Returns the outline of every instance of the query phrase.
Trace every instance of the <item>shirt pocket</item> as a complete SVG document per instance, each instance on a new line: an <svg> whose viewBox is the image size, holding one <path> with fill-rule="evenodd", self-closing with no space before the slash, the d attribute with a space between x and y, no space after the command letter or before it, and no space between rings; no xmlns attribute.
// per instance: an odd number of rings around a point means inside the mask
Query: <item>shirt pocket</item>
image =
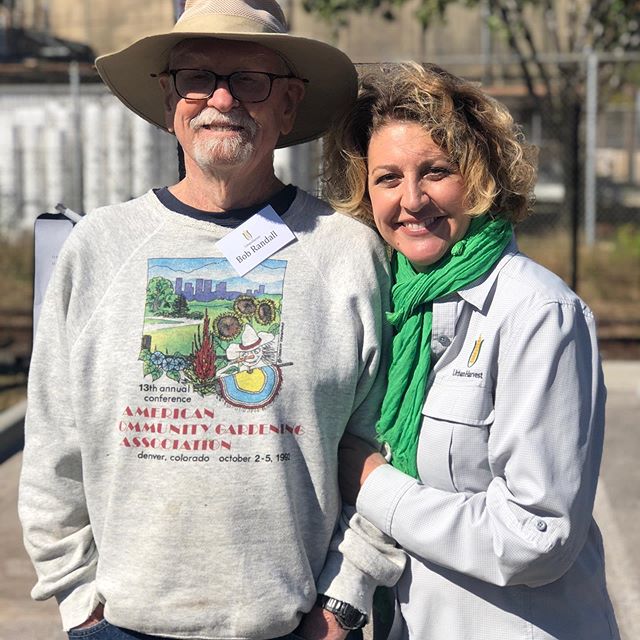
<svg viewBox="0 0 640 640"><path fill-rule="evenodd" d="M491 389L477 386L450 386L434 383L430 389L422 409L423 419L418 450L418 468L421 479L425 484L442 490L458 492L477 492L486 490L492 479L488 458L488 442L490 428L494 420L494 407Z"/></svg>

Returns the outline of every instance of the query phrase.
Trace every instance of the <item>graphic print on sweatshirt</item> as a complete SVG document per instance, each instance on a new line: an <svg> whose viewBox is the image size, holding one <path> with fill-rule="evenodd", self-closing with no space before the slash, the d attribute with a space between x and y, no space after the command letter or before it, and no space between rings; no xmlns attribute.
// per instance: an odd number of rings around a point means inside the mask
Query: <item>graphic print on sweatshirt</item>
<svg viewBox="0 0 640 640"><path fill-rule="evenodd" d="M140 357L143 362L143 374L148 387L162 384L164 389L179 391L189 388L203 397L213 395L228 405L246 409L259 409L270 404L278 394L282 381L282 368L290 363L280 362L281 311L283 286L287 261L268 259L244 276L239 277L225 258L155 258L148 260L148 269L144 324Z"/></svg>

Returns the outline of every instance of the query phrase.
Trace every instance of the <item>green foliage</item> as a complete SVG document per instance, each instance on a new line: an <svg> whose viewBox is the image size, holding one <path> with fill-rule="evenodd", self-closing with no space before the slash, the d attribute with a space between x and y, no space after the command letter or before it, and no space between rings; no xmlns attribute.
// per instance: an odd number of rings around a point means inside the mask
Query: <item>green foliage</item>
<svg viewBox="0 0 640 640"><path fill-rule="evenodd" d="M341 26L347 26L349 14L356 13L380 11L381 17L387 20L395 19L394 10L404 4L406 0L304 0L303 7L308 12L317 14L326 21ZM425 27L437 18L444 18L447 6L455 0L421 0L415 14L420 23ZM471 0L469 4L476 4L478 0Z"/></svg>
<svg viewBox="0 0 640 640"><path fill-rule="evenodd" d="M447 6L454 0L421 0L421 1L415 13L416 18L424 28L428 27L435 19L444 19ZM398 0L395 3L400 4Z"/></svg>
<svg viewBox="0 0 640 640"><path fill-rule="evenodd" d="M143 372L144 376L151 376L152 381L158 380L164 374L169 378L177 382L182 382L182 377L181 372L185 371L190 365L190 357L176 351L172 356L158 350L152 351L144 347L140 352L139 359L143 361Z"/></svg>
<svg viewBox="0 0 640 640"><path fill-rule="evenodd" d="M637 35L638 11L637 2L626 0L611 0L607 3L592 0L581 3L566 3L556 0L488 0L489 15L485 18L489 27L497 34L503 36L516 56L537 58L539 46L552 47L545 52L551 53L554 46L558 47L556 53L574 53L590 48L597 51L640 51L639 39ZM390 20L395 18L395 10L408 0L304 0L303 7L308 12L314 13L335 26L340 27L346 26L350 15L365 12L378 12L381 17ZM444 20L449 6L455 4L463 4L471 9L485 4L487 0L424 0L418 0L415 16L425 30L438 21ZM534 24L541 18L545 21L544 29L548 36L544 43L536 43ZM570 25L568 29L559 27L564 24Z"/></svg>
<svg viewBox="0 0 640 640"><path fill-rule="evenodd" d="M348 24L348 14L352 12L359 13L364 10L369 11L374 11L380 8L384 4L384 0L304 0L303 7L307 12L314 13L329 23L337 23L339 27Z"/></svg>
<svg viewBox="0 0 640 640"><path fill-rule="evenodd" d="M172 315L175 317L189 317L189 307L186 299L184 295L180 294L181 295L176 295L172 307Z"/></svg>
<svg viewBox="0 0 640 640"><path fill-rule="evenodd" d="M139 359L143 361L143 376L151 376L153 382L158 379L163 375L162 367L157 365L152 362L151 357L151 352L147 349L142 349Z"/></svg>
<svg viewBox="0 0 640 640"><path fill-rule="evenodd" d="M176 296L171 281L161 276L158 276L151 279L148 284L147 289L146 305L149 312L158 315L171 315L175 302Z"/></svg>
<svg viewBox="0 0 640 640"><path fill-rule="evenodd" d="M33 267L33 234L25 233L19 237L10 239L0 236L0 273L2 277L0 281L0 308L21 309L29 309L32 301Z"/></svg>
<svg viewBox="0 0 640 640"><path fill-rule="evenodd" d="M616 252L620 254L623 257L640 258L640 227L632 223L628 223L616 229L615 238L615 242Z"/></svg>

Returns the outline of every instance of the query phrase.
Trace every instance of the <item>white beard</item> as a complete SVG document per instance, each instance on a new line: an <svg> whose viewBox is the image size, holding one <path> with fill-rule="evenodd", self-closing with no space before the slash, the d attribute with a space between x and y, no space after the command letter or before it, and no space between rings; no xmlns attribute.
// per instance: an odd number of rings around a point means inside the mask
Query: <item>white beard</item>
<svg viewBox="0 0 640 640"><path fill-rule="evenodd" d="M230 166L245 163L253 154L255 146L252 140L246 140L244 135L241 135L239 131L235 136L222 139L217 139L197 140L194 146L193 151L194 159L200 168L204 170L216 167L222 165Z"/></svg>
<svg viewBox="0 0 640 640"><path fill-rule="evenodd" d="M194 160L202 170L212 169L218 166L231 166L247 162L255 152L255 143L258 127L254 120L247 115L241 114L223 114L211 107L204 110L189 123L194 132L206 125L220 124L241 126L243 129L226 134L220 138L209 136L197 137L194 143L193 150Z"/></svg>

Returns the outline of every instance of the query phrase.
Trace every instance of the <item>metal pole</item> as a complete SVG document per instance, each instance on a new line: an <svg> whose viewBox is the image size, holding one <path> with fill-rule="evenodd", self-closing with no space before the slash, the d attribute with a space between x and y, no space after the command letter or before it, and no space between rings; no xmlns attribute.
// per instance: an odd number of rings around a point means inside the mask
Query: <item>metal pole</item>
<svg viewBox="0 0 640 640"><path fill-rule="evenodd" d="M570 213L571 221L571 262L570 285L575 292L578 292L579 268L579 232L580 210L579 196L580 178L580 164L579 159L580 155L580 132L581 104L575 102L568 106L570 113L570 150L576 160L570 177L571 185Z"/></svg>
<svg viewBox="0 0 640 640"><path fill-rule="evenodd" d="M634 107L631 119L632 120L631 133L628 148L629 157L628 158L628 180L630 184L634 184L640 180L636 178L637 168L636 153L637 153L640 128L640 90L636 90Z"/></svg>
<svg viewBox="0 0 640 640"><path fill-rule="evenodd" d="M72 207L80 211L84 211L83 200L83 187L82 164L83 147L82 142L82 125L80 95L80 76L79 65L77 61L72 61L69 66L69 76L72 118L71 172L73 197L71 203Z"/></svg>
<svg viewBox="0 0 640 640"><path fill-rule="evenodd" d="M597 138L598 84L597 80L598 72L598 54L592 51L588 51L586 58L586 105L585 124L586 128L585 153L585 188L584 192L585 206L585 239L587 247L594 247L596 238L596 168Z"/></svg>
<svg viewBox="0 0 640 640"><path fill-rule="evenodd" d="M483 70L483 84L488 87L493 81L493 68L491 63L492 49L492 36L489 24L492 12L491 7L491 0L484 0L481 7L480 46L483 58L485 62Z"/></svg>

